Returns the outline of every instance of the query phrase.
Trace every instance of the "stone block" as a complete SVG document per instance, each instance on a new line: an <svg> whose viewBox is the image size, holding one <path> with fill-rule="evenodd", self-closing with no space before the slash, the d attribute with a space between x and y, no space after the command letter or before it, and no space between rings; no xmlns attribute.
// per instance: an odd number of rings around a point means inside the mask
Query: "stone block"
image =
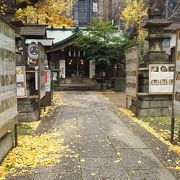
<svg viewBox="0 0 180 180"><path fill-rule="evenodd" d="M162 108L162 116L169 116L170 114L171 113L169 108Z"/></svg>
<svg viewBox="0 0 180 180"><path fill-rule="evenodd" d="M149 109L149 116L153 116L151 117L156 116L162 116L162 112L161 108L151 108L153 109Z"/></svg>
<svg viewBox="0 0 180 180"><path fill-rule="evenodd" d="M4 136L4 137L0 139L0 161L2 161L2 160L12 148L14 144L13 145L13 140L12 133L8 133L8 134Z"/></svg>
<svg viewBox="0 0 180 180"><path fill-rule="evenodd" d="M162 107L170 108L168 107L172 106L172 101L162 101Z"/></svg>
<svg viewBox="0 0 180 180"><path fill-rule="evenodd" d="M153 108L161 108L162 106L162 105L161 101L151 101L150 103L150 107Z"/></svg>
<svg viewBox="0 0 180 180"><path fill-rule="evenodd" d="M149 58L149 63L152 64L153 64L156 63L154 64L161 63L169 63L169 55L161 52L156 52L152 53L152 51L149 55L148 60Z"/></svg>
<svg viewBox="0 0 180 180"><path fill-rule="evenodd" d="M138 112L138 116L141 117L145 117L149 116L149 110L147 109L139 109Z"/></svg>
<svg viewBox="0 0 180 180"><path fill-rule="evenodd" d="M151 101L151 99L152 101L151 96L139 96L139 100L144 101Z"/></svg>
<svg viewBox="0 0 180 180"><path fill-rule="evenodd" d="M150 101L139 101L139 107L142 108L149 108L150 106Z"/></svg>
<svg viewBox="0 0 180 180"><path fill-rule="evenodd" d="M158 100L156 101L161 100L159 101L166 100L171 100L171 97L173 96L169 95L159 95L157 96L150 96L151 98L151 100Z"/></svg>
<svg viewBox="0 0 180 180"><path fill-rule="evenodd" d="M33 106L31 105L24 105L20 104L19 106L18 104L18 112L25 112L23 113L28 112L33 112L34 110Z"/></svg>
<svg viewBox="0 0 180 180"><path fill-rule="evenodd" d="M29 113L19 113L18 116L18 121L21 122L26 122L37 121L38 119L38 113L36 110L35 112Z"/></svg>

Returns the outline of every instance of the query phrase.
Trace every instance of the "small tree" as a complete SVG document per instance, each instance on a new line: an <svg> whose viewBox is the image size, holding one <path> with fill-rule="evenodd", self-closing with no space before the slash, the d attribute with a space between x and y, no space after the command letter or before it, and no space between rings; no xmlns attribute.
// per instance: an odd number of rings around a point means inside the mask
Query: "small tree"
<svg viewBox="0 0 180 180"><path fill-rule="evenodd" d="M107 65L111 63L113 61L117 61L117 60L121 61L121 64L125 64L124 59L124 51L127 46L131 43L132 43L125 34L119 32L118 29L114 28L111 24L111 22L105 21L101 21L97 19L94 19L91 23L86 32L79 31L78 38L75 43L75 44L85 50L87 59L92 60L94 60L96 64Z"/></svg>

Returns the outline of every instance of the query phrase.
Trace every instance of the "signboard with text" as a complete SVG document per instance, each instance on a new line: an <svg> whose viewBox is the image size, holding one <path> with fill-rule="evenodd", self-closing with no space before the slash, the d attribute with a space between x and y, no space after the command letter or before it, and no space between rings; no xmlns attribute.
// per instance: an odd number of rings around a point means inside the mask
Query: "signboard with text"
<svg viewBox="0 0 180 180"><path fill-rule="evenodd" d="M131 47L126 50L126 94L130 96L135 97L137 96L138 77L138 53L139 55L138 49L138 45L136 45Z"/></svg>
<svg viewBox="0 0 180 180"><path fill-rule="evenodd" d="M150 64L149 67L149 93L152 94L163 94L168 93L166 94L171 94L173 93L173 89L174 73L174 64Z"/></svg>

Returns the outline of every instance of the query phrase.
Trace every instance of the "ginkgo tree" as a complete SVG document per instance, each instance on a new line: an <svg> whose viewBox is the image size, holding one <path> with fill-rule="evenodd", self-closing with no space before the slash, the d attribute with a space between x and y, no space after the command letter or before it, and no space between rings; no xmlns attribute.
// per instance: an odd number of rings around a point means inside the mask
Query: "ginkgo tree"
<svg viewBox="0 0 180 180"><path fill-rule="evenodd" d="M122 12L121 19L123 22L124 26L126 30L128 29L132 29L134 34L135 38L139 39L143 39L146 35L146 33L141 26L141 24L143 21L147 16L147 8L148 10L147 4L147 0L124 0L125 2L125 6Z"/></svg>
<svg viewBox="0 0 180 180"><path fill-rule="evenodd" d="M6 5L3 0L1 1L0 2L0 15L4 15L6 10Z"/></svg>
<svg viewBox="0 0 180 180"><path fill-rule="evenodd" d="M24 8L18 8L16 12L16 17L21 20L25 23L48 24L46 25L53 26L70 26L74 24L73 20L70 18L70 14L72 6L72 0L41 0L36 3L33 2L32 4L30 0L17 0L20 2L18 3L23 3L21 2L26 1L27 6Z"/></svg>

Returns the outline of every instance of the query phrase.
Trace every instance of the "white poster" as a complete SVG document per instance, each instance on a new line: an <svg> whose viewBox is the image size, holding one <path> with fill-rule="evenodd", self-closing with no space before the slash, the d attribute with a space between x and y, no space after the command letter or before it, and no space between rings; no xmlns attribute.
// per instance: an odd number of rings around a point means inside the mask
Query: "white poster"
<svg viewBox="0 0 180 180"><path fill-rule="evenodd" d="M65 60L61 60L59 61L60 69L60 78L65 78L65 72L66 74L65 69L65 65L66 61Z"/></svg>
<svg viewBox="0 0 180 180"><path fill-rule="evenodd" d="M96 13L98 12L98 3L93 3L93 12Z"/></svg>
<svg viewBox="0 0 180 180"><path fill-rule="evenodd" d="M16 75L17 91L17 95L18 97L22 97L26 96L26 79L25 66L17 66L16 69Z"/></svg>
<svg viewBox="0 0 180 180"><path fill-rule="evenodd" d="M92 60L89 61L90 64L89 69L90 67L89 74L90 79L91 78L95 78L95 62Z"/></svg>
<svg viewBox="0 0 180 180"><path fill-rule="evenodd" d="M173 89L174 73L174 65L172 64L153 64L149 65L149 93L152 94L165 94L163 93L171 94L173 93Z"/></svg>
<svg viewBox="0 0 180 180"><path fill-rule="evenodd" d="M57 81L58 77L57 78L58 73L56 72L52 72L52 77L53 81Z"/></svg>

